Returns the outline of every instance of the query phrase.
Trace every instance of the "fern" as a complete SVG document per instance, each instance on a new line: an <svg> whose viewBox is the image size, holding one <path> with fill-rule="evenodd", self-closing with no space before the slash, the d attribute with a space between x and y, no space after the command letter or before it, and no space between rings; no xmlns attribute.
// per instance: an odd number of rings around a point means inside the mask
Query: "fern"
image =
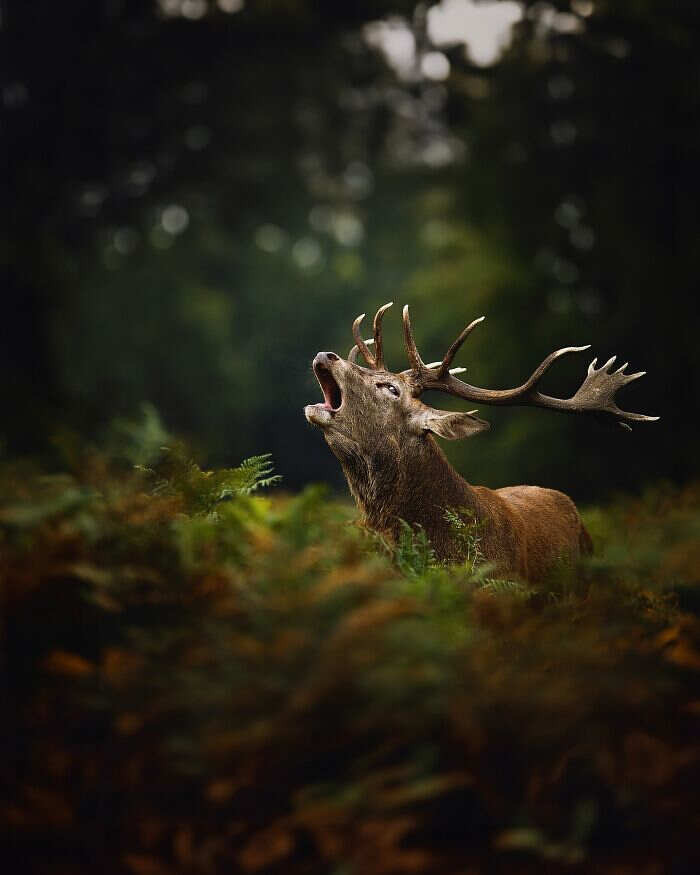
<svg viewBox="0 0 700 875"><path fill-rule="evenodd" d="M118 418L111 423L106 438L107 448L117 457L122 457L136 466L147 465L151 464L157 460L161 453L163 445L173 440L165 427L157 410L152 404L144 403L141 407L141 416L137 419Z"/></svg>
<svg viewBox="0 0 700 875"><path fill-rule="evenodd" d="M453 535L461 546L464 557L464 561L470 573L474 574L478 566L484 562L484 556L481 547L483 525L481 521L477 519L473 511L466 507L455 509L447 507L444 511L443 517L448 524Z"/></svg>
<svg viewBox="0 0 700 875"><path fill-rule="evenodd" d="M135 466L152 479L152 494L180 498L183 502L185 512L192 515L205 515L214 514L218 505L237 496L247 496L260 488L267 487L280 481L281 477L272 473L273 467L270 454L257 455L244 460L239 467L212 471L203 470L184 450L182 446L176 444L172 447L161 447L161 459L154 467Z"/></svg>
<svg viewBox="0 0 700 875"><path fill-rule="evenodd" d="M401 573L408 577L417 577L426 573L430 568L436 564L436 557L426 532L422 526L418 524L414 528L404 520L400 520L401 529L394 553L394 560Z"/></svg>
<svg viewBox="0 0 700 875"><path fill-rule="evenodd" d="M589 568L579 584L569 576L538 584L534 593L481 558L481 531L472 518L452 509L448 517L477 567L436 562L425 529L401 523L396 546L372 535L394 562L372 555L350 508L316 486L297 496L247 497L273 479L269 456L255 457L228 471L205 472L175 443L138 474L89 453L89 482L0 465L0 562L5 628L3 665L12 718L3 728L20 764L4 782L1 813L12 820L14 849L3 870L49 871L58 845L71 872L111 871L125 859L133 873L191 871L198 848L224 849L199 869L212 875L235 868L251 872L406 871L406 848L421 851L421 871L435 875L487 859L484 871L508 871L511 858L534 871L605 871L611 853L635 866L634 841L643 827L659 845L659 872L667 859L689 859L696 842L694 725L700 632L697 577L700 486L673 494L663 515L637 498L600 513L608 564ZM496 792L499 804L480 831L445 837L440 823L464 821L464 812L487 812ZM641 564L637 550L656 538L657 565ZM85 806L85 799L104 800L104 775L116 776L106 805ZM194 814L174 800L203 800ZM115 822L120 826L113 842L101 841ZM85 729L98 731L86 754ZM362 857L350 856L360 835Z"/></svg>
<svg viewBox="0 0 700 875"><path fill-rule="evenodd" d="M248 495L260 488L264 488L273 485L281 480L281 475L276 475L272 473L274 469L270 453L246 458L237 469L228 469L230 473L234 473L247 478L246 482L240 484L237 488L237 494Z"/></svg>
<svg viewBox="0 0 700 875"><path fill-rule="evenodd" d="M527 597L533 594L533 590L528 585L521 581L508 579L491 578L487 578L479 583L478 589L489 592L495 595L510 595L523 597Z"/></svg>

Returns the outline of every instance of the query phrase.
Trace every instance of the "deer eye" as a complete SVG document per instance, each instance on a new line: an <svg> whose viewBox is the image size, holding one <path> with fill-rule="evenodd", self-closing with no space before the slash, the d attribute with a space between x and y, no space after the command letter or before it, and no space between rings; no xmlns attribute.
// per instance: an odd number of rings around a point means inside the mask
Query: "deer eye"
<svg viewBox="0 0 700 875"><path fill-rule="evenodd" d="M383 388L390 392L394 397L400 397L400 392L398 388L392 384L388 383L378 383L376 388Z"/></svg>

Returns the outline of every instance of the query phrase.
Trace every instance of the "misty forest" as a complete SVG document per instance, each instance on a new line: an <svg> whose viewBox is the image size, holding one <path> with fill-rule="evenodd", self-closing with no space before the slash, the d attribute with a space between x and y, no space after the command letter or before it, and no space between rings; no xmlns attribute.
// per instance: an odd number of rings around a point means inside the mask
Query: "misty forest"
<svg viewBox="0 0 700 875"><path fill-rule="evenodd" d="M3 154L0 470L0 868L29 875L499 875L506 874L687 875L700 869L700 500L697 287L700 229L700 6L693 0L355 0L0 0L0 144Z"/></svg>

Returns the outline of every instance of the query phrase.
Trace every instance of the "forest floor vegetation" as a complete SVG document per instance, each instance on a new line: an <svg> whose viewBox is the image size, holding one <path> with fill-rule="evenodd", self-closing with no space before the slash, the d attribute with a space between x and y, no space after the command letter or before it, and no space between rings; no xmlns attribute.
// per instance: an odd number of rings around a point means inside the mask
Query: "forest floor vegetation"
<svg viewBox="0 0 700 875"><path fill-rule="evenodd" d="M296 495L258 489L274 481L266 456L226 471L204 472L147 417L139 428L122 424L106 451L88 450L63 437L64 473L45 474L27 461L3 465L0 511L0 582L2 598L2 778L0 802L3 871L153 875L224 872L355 875L507 872L686 873L698 863L700 756L700 486L655 485L638 497L623 497L583 514L596 546L593 558L581 567L561 567L544 586L494 579L479 561L478 531L465 527L471 561L460 565L438 565L422 532L407 527L396 549L359 528L354 509L315 485Z"/></svg>

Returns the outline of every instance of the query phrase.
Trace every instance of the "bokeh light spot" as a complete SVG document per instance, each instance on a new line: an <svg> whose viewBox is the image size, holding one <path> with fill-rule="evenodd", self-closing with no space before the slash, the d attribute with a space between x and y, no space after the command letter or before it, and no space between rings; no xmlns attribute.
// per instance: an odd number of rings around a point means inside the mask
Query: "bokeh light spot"
<svg viewBox="0 0 700 875"><path fill-rule="evenodd" d="M78 198L78 208L81 213L86 216L96 216L108 195L108 191L106 187L100 184L96 184L87 187L81 192Z"/></svg>
<svg viewBox="0 0 700 875"><path fill-rule="evenodd" d="M433 51L425 54L421 59L421 73L428 79L436 81L443 81L449 77L450 71L450 63L446 55L441 52Z"/></svg>
<svg viewBox="0 0 700 875"><path fill-rule="evenodd" d="M574 199L564 199L557 207L554 213L555 221L561 226L568 229L575 227L581 219L583 211L582 207Z"/></svg>
<svg viewBox="0 0 700 875"><path fill-rule="evenodd" d="M245 4L244 0L217 0L217 5L220 10L228 14L233 14L239 12L244 8Z"/></svg>
<svg viewBox="0 0 700 875"><path fill-rule="evenodd" d="M127 195L133 197L139 197L146 193L156 175L156 169L155 165L148 161L134 163L126 172L122 181L122 187Z"/></svg>
<svg viewBox="0 0 700 875"><path fill-rule="evenodd" d="M369 45L380 50L388 63L401 78L411 78L415 72L416 62L416 47L414 34L405 20L395 17L387 20L371 22L365 25L363 33L366 41Z"/></svg>
<svg viewBox="0 0 700 875"><path fill-rule="evenodd" d="M548 83L548 91L551 98L555 100L564 100L569 98L573 95L575 88L573 81L568 76L560 75L551 78Z"/></svg>
<svg viewBox="0 0 700 875"><path fill-rule="evenodd" d="M559 120L554 122L550 126L550 136L555 145L562 146L571 145L575 140L577 136L577 129L575 124L568 120Z"/></svg>
<svg viewBox="0 0 700 875"><path fill-rule="evenodd" d="M352 196L359 199L368 195L371 191L373 187L373 176L371 171L367 165L359 161L352 161L346 168L343 174L343 181L348 192Z"/></svg>
<svg viewBox="0 0 700 875"><path fill-rule="evenodd" d="M471 61L478 66L489 66L496 62L510 43L513 26L523 18L523 10L520 4L509 0L501 2L475 2L475 0L442 0L442 2L430 8L427 15L428 35L435 46L455 45L462 43Z"/></svg>
<svg viewBox="0 0 700 875"><path fill-rule="evenodd" d="M182 16L191 20L197 20L202 18L207 12L207 4L206 0L183 0L181 7L181 14Z"/></svg>
<svg viewBox="0 0 700 875"><path fill-rule="evenodd" d="M123 227L116 230L113 235L112 242L115 250L121 255L127 255L134 251L138 243L139 237L138 233L132 228L128 227Z"/></svg>
<svg viewBox="0 0 700 875"><path fill-rule="evenodd" d="M297 240L292 249L292 257L297 266L303 270L310 270L320 265L322 254L321 248L319 244L314 238L308 237L304 237Z"/></svg>
<svg viewBox="0 0 700 875"><path fill-rule="evenodd" d="M181 8L183 0L158 0L158 6L161 14L166 17L173 17L181 15Z"/></svg>
<svg viewBox="0 0 700 875"><path fill-rule="evenodd" d="M576 265L564 258L557 258L552 265L552 273L557 280L564 284L569 285L577 281L579 277L579 271Z"/></svg>
<svg viewBox="0 0 700 875"><path fill-rule="evenodd" d="M436 137L426 144L422 151L421 156L424 163L430 167L435 168L443 167L451 163L455 157L451 144L444 138Z"/></svg>
<svg viewBox="0 0 700 875"><path fill-rule="evenodd" d="M189 216L188 211L182 206L175 203L164 208L161 215L161 224L163 228L168 234L177 235L183 232L189 226Z"/></svg>
<svg viewBox="0 0 700 875"><path fill-rule="evenodd" d="M619 60L625 59L630 54L631 48L630 43L626 40L620 37L616 37L609 40L606 45L608 53L613 57Z"/></svg>
<svg viewBox="0 0 700 875"><path fill-rule="evenodd" d="M279 252L285 244L287 240L287 235L285 231L278 226L270 223L266 223L257 229L255 235L255 241L257 246L265 252L272 254Z"/></svg>
<svg viewBox="0 0 700 875"><path fill-rule="evenodd" d="M571 0L571 5L572 11L582 17L588 17L592 15L595 9L595 4L590 0Z"/></svg>
<svg viewBox="0 0 700 875"><path fill-rule="evenodd" d="M334 213L332 224L332 231L334 236L338 243L345 246L355 246L361 243L364 237L364 228L360 219L352 213L345 211Z"/></svg>

